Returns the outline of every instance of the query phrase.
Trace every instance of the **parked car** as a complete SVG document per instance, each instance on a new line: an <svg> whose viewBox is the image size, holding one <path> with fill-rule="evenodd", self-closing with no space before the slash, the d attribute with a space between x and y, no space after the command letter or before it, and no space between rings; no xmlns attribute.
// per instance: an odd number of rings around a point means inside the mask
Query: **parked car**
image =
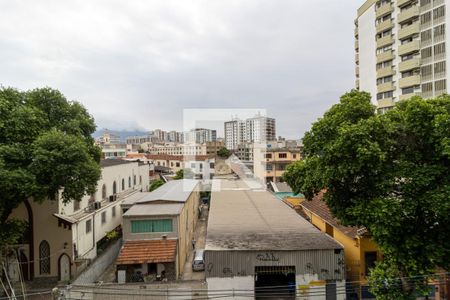
<svg viewBox="0 0 450 300"><path fill-rule="evenodd" d="M205 270L204 253L204 249L197 249L195 252L194 259L192 263L192 270L195 271L203 271Z"/></svg>

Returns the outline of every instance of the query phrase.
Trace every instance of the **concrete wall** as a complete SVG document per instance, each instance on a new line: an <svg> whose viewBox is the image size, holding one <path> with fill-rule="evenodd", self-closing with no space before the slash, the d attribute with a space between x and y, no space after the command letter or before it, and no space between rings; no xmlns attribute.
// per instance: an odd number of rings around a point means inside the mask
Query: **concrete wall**
<svg viewBox="0 0 450 300"><path fill-rule="evenodd" d="M114 261L117 257L119 253L121 246L121 240L118 240L101 254L90 266L86 269L74 280L73 284L86 284L95 282L100 276Z"/></svg>
<svg viewBox="0 0 450 300"><path fill-rule="evenodd" d="M143 216L144 217L125 217L123 220L123 234L124 240L144 240L157 239L161 239L163 235L167 235L168 238L178 238L178 216L151 216L147 217ZM164 232L142 233L131 233L131 221L142 220L161 220L164 219L172 219L172 226L173 232ZM150 206L153 204L145 204Z"/></svg>

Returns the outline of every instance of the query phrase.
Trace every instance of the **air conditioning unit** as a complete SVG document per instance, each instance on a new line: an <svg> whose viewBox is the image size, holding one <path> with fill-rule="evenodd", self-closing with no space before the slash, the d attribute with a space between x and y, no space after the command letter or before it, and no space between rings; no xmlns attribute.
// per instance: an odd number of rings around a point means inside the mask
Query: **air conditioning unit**
<svg viewBox="0 0 450 300"><path fill-rule="evenodd" d="M97 210L101 208L101 202L97 201L93 203L94 205L94 209Z"/></svg>
<svg viewBox="0 0 450 300"><path fill-rule="evenodd" d="M109 197L109 201L112 202L116 201L117 200L117 196L115 193L114 195L110 195Z"/></svg>

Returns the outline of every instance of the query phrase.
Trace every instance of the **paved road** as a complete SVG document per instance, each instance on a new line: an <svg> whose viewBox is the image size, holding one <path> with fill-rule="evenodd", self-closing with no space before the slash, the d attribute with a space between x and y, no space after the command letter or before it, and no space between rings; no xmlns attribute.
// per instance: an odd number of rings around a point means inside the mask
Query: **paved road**
<svg viewBox="0 0 450 300"><path fill-rule="evenodd" d="M197 223L195 230L194 235L196 242L196 249L204 249L205 247L206 234L208 215L208 211L205 206L202 211L202 216ZM186 261L182 276L182 280L205 280L205 272L198 272L200 271L192 272L192 263L194 256L194 252L195 251L191 250Z"/></svg>

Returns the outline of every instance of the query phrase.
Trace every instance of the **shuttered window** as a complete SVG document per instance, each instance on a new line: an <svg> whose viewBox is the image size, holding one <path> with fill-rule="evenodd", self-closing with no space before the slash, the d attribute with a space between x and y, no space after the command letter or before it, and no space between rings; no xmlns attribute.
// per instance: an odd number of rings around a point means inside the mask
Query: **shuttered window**
<svg viewBox="0 0 450 300"><path fill-rule="evenodd" d="M172 220L170 219L164 219L160 220L143 220L131 221L131 232L134 233L139 233L160 232L171 232L173 231L172 226Z"/></svg>

